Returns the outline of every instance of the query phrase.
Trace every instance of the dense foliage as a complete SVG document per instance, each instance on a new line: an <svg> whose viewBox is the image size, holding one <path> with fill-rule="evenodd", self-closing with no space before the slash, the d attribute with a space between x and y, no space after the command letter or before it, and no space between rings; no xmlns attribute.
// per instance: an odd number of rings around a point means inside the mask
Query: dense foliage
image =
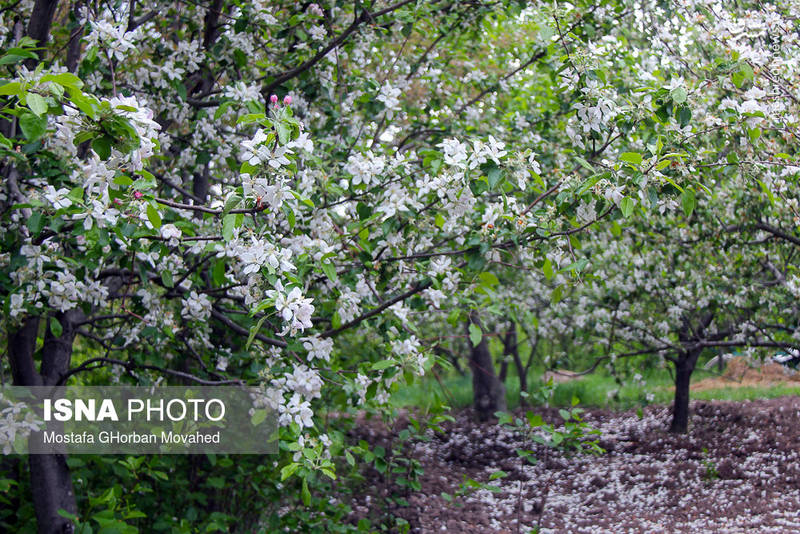
<svg viewBox="0 0 800 534"><path fill-rule="evenodd" d="M17 384L197 383L261 385L268 404L280 414L281 454L265 459L93 458L69 461L78 502L37 503L37 517L58 522L58 508L102 526L112 521L145 530L192 531L194 521L224 529L327 528L347 514L345 500L326 498L332 485L343 491L366 463L402 475L413 490L413 467L395 450L390 460L346 439L350 419L363 410L391 416L390 394L445 364L447 356L477 350L493 330L520 332L528 339L559 339L563 348L603 362L650 354L665 356L688 378L702 352L797 349L797 298L800 294L796 134L798 120L797 5L791 2L730 6L715 2L584 2L540 4L512 1L287 2L27 1L0 2L2 154L0 283L7 353L1 368ZM27 487L24 464L9 462L7 485ZM23 505L18 519L0 516L6 525L24 525L33 512ZM163 504L166 493L182 503ZM112 488L101 473L115 474Z"/></svg>

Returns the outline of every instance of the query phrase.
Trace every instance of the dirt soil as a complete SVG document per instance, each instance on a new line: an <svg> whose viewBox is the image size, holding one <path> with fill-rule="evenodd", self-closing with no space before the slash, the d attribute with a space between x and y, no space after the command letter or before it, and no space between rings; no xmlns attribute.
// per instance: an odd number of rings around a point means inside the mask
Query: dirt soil
<svg viewBox="0 0 800 534"><path fill-rule="evenodd" d="M525 465L514 451L521 446L519 435L493 424L474 422L469 412L460 413L443 434L431 434L431 441L413 444L413 455L423 464L422 491L408 494L408 507L397 507L393 513L409 521L413 533L527 533L538 524L545 533L795 533L800 532L800 397L786 397L748 402L693 402L690 432L686 435L667 434L669 407L653 406L645 408L640 419L636 411L616 412L598 409L586 412L585 420L603 433L599 444L608 452L598 456L583 455L568 457L534 445L538 464ZM465 476L486 483L495 470L504 470L509 476L490 482L501 490L497 494L483 488L449 503L441 493L456 494ZM353 520L374 514L380 494L376 488L356 497ZM379 425L366 424L359 427L360 436L374 444L387 443L388 431ZM560 421L556 410L537 410L548 422Z"/></svg>
<svg viewBox="0 0 800 534"><path fill-rule="evenodd" d="M722 376L703 379L692 384L691 389L695 391L736 387L753 387L762 386L766 387L777 384L785 384L800 385L800 373L774 362L768 362L757 365L741 357L735 357L728 361Z"/></svg>

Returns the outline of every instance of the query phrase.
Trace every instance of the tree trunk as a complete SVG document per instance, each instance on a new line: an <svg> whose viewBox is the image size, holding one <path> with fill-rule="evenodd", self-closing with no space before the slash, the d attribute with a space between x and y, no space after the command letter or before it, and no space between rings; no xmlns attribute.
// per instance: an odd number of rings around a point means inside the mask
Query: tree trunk
<svg viewBox="0 0 800 534"><path fill-rule="evenodd" d="M473 376L473 392L474 396L473 405L478 418L483 421L491 419L497 411L502 411L506 410L505 389L502 383L495 374L494 366L486 337L484 336L476 347L471 347L470 364ZM481 328L480 321L476 312L471 312L467 324L467 331L469 335L469 325L474 324Z"/></svg>
<svg viewBox="0 0 800 534"><path fill-rule="evenodd" d="M504 385L506 382L509 364L508 355L509 340L510 332L506 332L506 334L503 339L503 344L504 348L500 364L500 370L498 378Z"/></svg>
<svg viewBox="0 0 800 534"><path fill-rule="evenodd" d="M27 30L27 36L37 41L37 46L42 49L38 52L41 57L44 53L44 47L49 37L51 27L57 6L58 6L58 0L36 0L33 7ZM37 64L39 60L35 59L27 59L24 64L28 69L33 70Z"/></svg>
<svg viewBox="0 0 800 534"><path fill-rule="evenodd" d="M76 73L81 53L81 41L86 26L80 26L71 33L67 46L67 52L65 65L69 72ZM73 3L72 9L74 18L80 24L81 17L80 15L83 8L83 0L78 0Z"/></svg>
<svg viewBox="0 0 800 534"><path fill-rule="evenodd" d="M39 321L38 317L28 318L18 330L10 335L8 350L14 385L27 386L56 385L69 368L72 351L72 346L79 324L83 318L83 313L77 309L55 315L62 327L61 336L55 337L48 322L41 354L41 368L37 373L34 359ZM59 515L58 511L62 509L77 516L77 506L70 473L66 461L66 455L29 455L32 498L39 534L60 534L73 532L74 528L70 520Z"/></svg>
<svg viewBox="0 0 800 534"><path fill-rule="evenodd" d="M39 534L61 534L74 532L74 526L70 520L59 515L58 511L62 509L77 516L77 507L70 472L66 462L66 455L30 455L29 460L32 496Z"/></svg>
<svg viewBox="0 0 800 534"><path fill-rule="evenodd" d="M516 334L515 336L515 345L512 354L519 378L520 386L520 393L527 393L528 388L527 381L528 366L523 365L523 363L520 357L518 347L516 343ZM520 395L520 405L524 406L527 404L525 395Z"/></svg>
<svg viewBox="0 0 800 534"><path fill-rule="evenodd" d="M700 353L699 349L690 352L681 354L678 360L675 364L675 390L673 412L671 423L669 431L672 433L685 433L688 431L689 411L690 389L690 380Z"/></svg>

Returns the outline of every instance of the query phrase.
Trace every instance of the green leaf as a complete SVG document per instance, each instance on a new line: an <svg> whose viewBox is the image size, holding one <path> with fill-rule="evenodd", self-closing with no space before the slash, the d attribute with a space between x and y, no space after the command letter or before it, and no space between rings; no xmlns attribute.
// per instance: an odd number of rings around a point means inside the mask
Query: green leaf
<svg viewBox="0 0 800 534"><path fill-rule="evenodd" d="M267 415L266 409L258 409L254 411L251 417L251 423L253 426L257 426L265 420ZM282 480L284 479L282 470Z"/></svg>
<svg viewBox="0 0 800 534"><path fill-rule="evenodd" d="M551 303L553 304L557 304L563 297L563 285L559 285L552 291L551 296Z"/></svg>
<svg viewBox="0 0 800 534"><path fill-rule="evenodd" d="M677 117L679 124L682 128L688 125L691 120L692 115L691 110L687 105L681 105L678 109Z"/></svg>
<svg viewBox="0 0 800 534"><path fill-rule="evenodd" d="M20 82L11 82L4 85L0 86L0 95L16 95L18 96L22 94L22 87Z"/></svg>
<svg viewBox="0 0 800 534"><path fill-rule="evenodd" d="M60 338L63 333L63 328L61 324L57 318L51 316L50 321L50 329L52 333L56 338Z"/></svg>
<svg viewBox="0 0 800 534"><path fill-rule="evenodd" d="M256 122L266 117L263 113L252 113L250 114L246 114L238 118L237 124Z"/></svg>
<svg viewBox="0 0 800 534"><path fill-rule="evenodd" d="M236 219L236 214L227 214L223 219L222 235L224 240L227 242L231 240L233 237Z"/></svg>
<svg viewBox="0 0 800 534"><path fill-rule="evenodd" d="M757 180L757 181L773 206L775 205L775 198L773 193L772 192L762 180L758 179Z"/></svg>
<svg viewBox="0 0 800 534"><path fill-rule="evenodd" d="M212 269L212 278L215 284L219 286L223 285L225 281L225 260L218 260L214 265Z"/></svg>
<svg viewBox="0 0 800 534"><path fill-rule="evenodd" d="M74 94L71 94L70 98L74 104L78 107L79 110L92 119L96 119L95 101L78 93Z"/></svg>
<svg viewBox="0 0 800 534"><path fill-rule="evenodd" d="M337 273L334 265L326 262L322 262L321 267L324 273L329 279L335 283L338 281Z"/></svg>
<svg viewBox="0 0 800 534"><path fill-rule="evenodd" d="M79 77L74 74L66 72L68 73L53 74L49 74L42 77L41 82L53 81L65 87L69 87L79 89L83 86L83 83Z"/></svg>
<svg viewBox="0 0 800 534"><path fill-rule="evenodd" d="M731 76L732 81L737 88L741 88L745 80L745 75L744 73L740 71L735 71Z"/></svg>
<svg viewBox="0 0 800 534"><path fill-rule="evenodd" d="M499 285L499 281L497 277L493 273L487 272L483 272L479 274L479 278L483 286L491 287L497 285Z"/></svg>
<svg viewBox="0 0 800 534"><path fill-rule="evenodd" d="M44 218L41 212L31 212L31 217L26 221L26 225L34 237L38 236L44 226Z"/></svg>
<svg viewBox="0 0 800 534"><path fill-rule="evenodd" d="M229 100L222 103L216 110L214 114L214 121L218 121L226 111L232 104L232 101Z"/></svg>
<svg viewBox="0 0 800 534"><path fill-rule="evenodd" d="M275 126L278 135L279 143L283 145L287 144L291 139L291 130L285 123L281 122L276 122Z"/></svg>
<svg viewBox="0 0 800 534"><path fill-rule="evenodd" d="M576 195L581 196L592 187L600 180L604 178L608 178L610 175L610 173L598 173L591 176L580 185L576 191Z"/></svg>
<svg viewBox="0 0 800 534"><path fill-rule="evenodd" d="M24 136L30 141L34 141L43 136L47 128L47 117L40 117L32 113L25 113L19 120L20 127Z"/></svg>
<svg viewBox="0 0 800 534"><path fill-rule="evenodd" d="M148 204L147 209L147 216L149 220L153 227L157 229L161 227L162 221L161 217L158 211L152 205Z"/></svg>
<svg viewBox="0 0 800 534"><path fill-rule="evenodd" d="M223 214L227 214L233 209L242 201L242 197L238 195L233 195L227 199L223 208Z"/></svg>
<svg viewBox="0 0 800 534"><path fill-rule="evenodd" d="M78 521L78 517L75 515L63 509L59 509L57 512L58 515L74 522Z"/></svg>
<svg viewBox="0 0 800 534"><path fill-rule="evenodd" d="M696 206L696 200L694 191L692 189L686 188L681 196L681 204L685 215L688 219L693 212Z"/></svg>
<svg viewBox="0 0 800 534"><path fill-rule="evenodd" d="M551 260L549 258L545 260L543 267L543 272L547 280L551 280L555 274L554 271Z"/></svg>
<svg viewBox="0 0 800 534"><path fill-rule="evenodd" d="M373 363L370 370L382 370L393 366L397 364L394 360L386 359Z"/></svg>
<svg viewBox="0 0 800 534"><path fill-rule="evenodd" d="M544 425L544 422L540 414L535 414L531 411L526 412L526 418L530 427L535 428L539 427Z"/></svg>
<svg viewBox="0 0 800 534"><path fill-rule="evenodd" d="M112 139L105 135L92 139L91 145L93 150L97 153L98 157L102 160L108 160L111 154L111 145Z"/></svg>
<svg viewBox="0 0 800 534"><path fill-rule="evenodd" d="M174 284L172 274L170 271L166 270L162 270L161 273L161 277L162 283L165 287L172 288Z"/></svg>
<svg viewBox="0 0 800 534"><path fill-rule="evenodd" d="M489 480L495 480L506 477L507 473L503 471L495 471L490 475Z"/></svg>
<svg viewBox="0 0 800 534"><path fill-rule="evenodd" d="M45 98L40 95L36 93L29 92L26 96L27 105L37 116L41 116L47 112L48 106Z"/></svg>
<svg viewBox="0 0 800 534"><path fill-rule="evenodd" d="M248 338L246 344L246 350L250 350L249 349L266 318L266 316L262 316L255 325L251 327Z"/></svg>
<svg viewBox="0 0 800 534"><path fill-rule="evenodd" d="M489 188L492 189L502 180L503 174L501 169L497 167L493 167L488 170L487 175L488 180Z"/></svg>
<svg viewBox="0 0 800 534"><path fill-rule="evenodd" d="M585 258L576 261L564 268L560 271L569 272L581 272L586 266L589 262L589 260Z"/></svg>
<svg viewBox="0 0 800 534"><path fill-rule="evenodd" d="M68 194L67 197L75 203L79 203L83 201L84 191L83 187L79 186L75 186L77 187L72 188Z"/></svg>
<svg viewBox="0 0 800 534"><path fill-rule="evenodd" d="M670 93L674 103L681 104L685 102L687 98L687 93L686 88L678 87L671 90Z"/></svg>
<svg viewBox="0 0 800 534"><path fill-rule="evenodd" d="M632 198L625 196L621 201L619 206L622 213L625 218L630 217L633 212L634 208L634 202Z"/></svg>
<svg viewBox="0 0 800 534"><path fill-rule="evenodd" d="M302 496L302 500L305 506L309 506L311 502L311 495L308 487L308 483L306 479L303 479L301 495Z"/></svg>
<svg viewBox="0 0 800 534"><path fill-rule="evenodd" d="M595 170L593 166L587 161L584 158L575 156L577 157L575 158L581 166L593 173L595 173Z"/></svg>
<svg viewBox="0 0 800 534"><path fill-rule="evenodd" d="M469 334L470 340L473 346L473 347L477 347L481 343L483 336L481 328L474 323L470 323L469 328Z"/></svg>
<svg viewBox="0 0 800 534"><path fill-rule="evenodd" d="M642 155L638 153L632 152L625 152L620 155L620 161L626 162L638 167L642 163L643 159Z"/></svg>
<svg viewBox="0 0 800 534"><path fill-rule="evenodd" d="M290 477L297 471L301 464L298 463L291 463L281 468L280 480L283 481Z"/></svg>

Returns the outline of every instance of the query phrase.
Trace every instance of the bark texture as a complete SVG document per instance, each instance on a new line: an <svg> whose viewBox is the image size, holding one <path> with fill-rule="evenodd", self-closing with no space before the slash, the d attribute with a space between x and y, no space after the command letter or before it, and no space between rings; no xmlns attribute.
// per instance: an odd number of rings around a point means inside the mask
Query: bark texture
<svg viewBox="0 0 800 534"><path fill-rule="evenodd" d="M493 419L495 412L506 410L505 387L495 373L494 366L486 337L484 335L479 344L471 347L470 362L473 378L473 391L474 397L473 404L477 417L481 420ZM469 334L469 325L474 324L481 328L480 321L476 312L471 312L467 324L467 334Z"/></svg>
<svg viewBox="0 0 800 534"><path fill-rule="evenodd" d="M83 320L84 316L78 309L55 315L62 328L59 337L54 334L48 321L41 353L41 367L37 372L34 357L40 320L37 316L26 319L18 330L9 335L8 352L14 385L27 386L57 385L69 369L72 352L72 347L79 323ZM77 515L77 506L70 473L65 455L29 455L32 498L39 534L60 534L73 532L74 528L71 521L59 515L59 509Z"/></svg>

